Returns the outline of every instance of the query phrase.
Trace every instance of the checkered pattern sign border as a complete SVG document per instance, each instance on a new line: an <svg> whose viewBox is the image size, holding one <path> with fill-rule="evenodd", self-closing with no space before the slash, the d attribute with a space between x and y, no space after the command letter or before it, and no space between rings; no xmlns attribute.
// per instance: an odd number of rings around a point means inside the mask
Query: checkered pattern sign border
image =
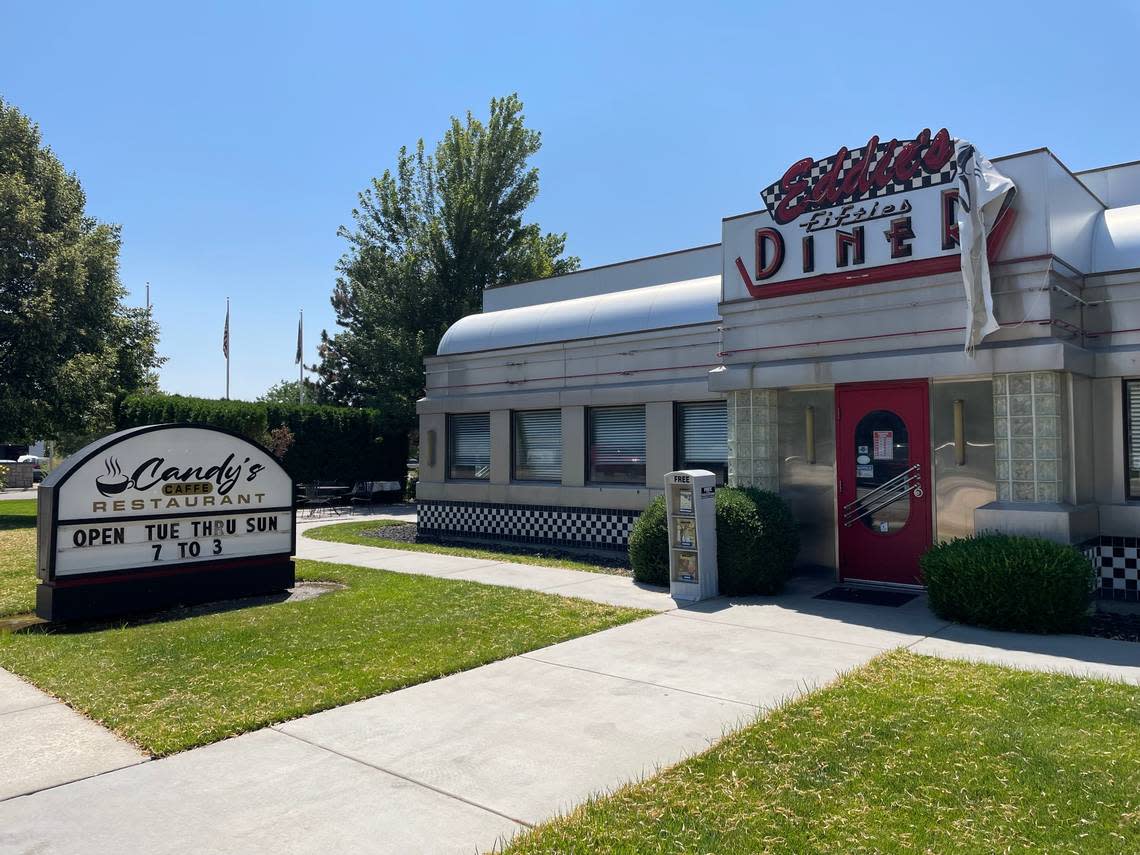
<svg viewBox="0 0 1140 855"><path fill-rule="evenodd" d="M417 527L421 534L440 537L475 537L534 544L619 551L627 549L630 530L638 516L638 512L612 509L422 500L417 503Z"/></svg>
<svg viewBox="0 0 1140 855"><path fill-rule="evenodd" d="M929 174L921 168L911 179L903 181L896 179L882 188L873 187L864 193L845 198L842 203L856 202L948 183L955 179L957 167L956 159L952 156L937 174ZM786 195L778 180L760 192L768 212L774 214L776 207ZM836 162L836 155L815 161L807 177L810 186L814 186L816 181L829 171ZM861 161L867 146L849 151L843 161L841 177L857 162ZM880 158L885 152L889 143L881 142L876 147L876 156L871 168L878 163Z"/></svg>
<svg viewBox="0 0 1140 855"><path fill-rule="evenodd" d="M1093 545L1085 547L1085 553L1091 557L1098 571L1099 581L1098 594L1101 598L1133 602L1140 602L1140 543L1140 537L1122 537L1102 535Z"/></svg>

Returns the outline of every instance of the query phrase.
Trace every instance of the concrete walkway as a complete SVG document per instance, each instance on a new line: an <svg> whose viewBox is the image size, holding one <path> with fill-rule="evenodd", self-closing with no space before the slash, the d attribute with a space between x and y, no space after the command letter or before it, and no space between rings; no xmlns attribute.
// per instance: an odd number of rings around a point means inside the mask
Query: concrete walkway
<svg viewBox="0 0 1140 855"><path fill-rule="evenodd" d="M0 801L143 762L149 758L136 748L57 700L8 672L0 668ZM0 830L0 850L4 833Z"/></svg>
<svg viewBox="0 0 1140 855"><path fill-rule="evenodd" d="M36 485L29 488L7 488L0 491L0 501L9 500L37 499L39 486Z"/></svg>
<svg viewBox="0 0 1140 855"><path fill-rule="evenodd" d="M676 605L664 589L636 584L631 578L606 574L493 560L311 540L301 535L297 541L297 558L355 565L398 572L451 578L575 597L609 604L661 611L672 610Z"/></svg>
<svg viewBox="0 0 1140 855"><path fill-rule="evenodd" d="M609 602L646 604L660 613L643 620L174 756L0 802L0 852L371 852L483 852L528 826L694 753L783 700L826 683L885 650L903 646L924 653L999 662L1025 668L1095 674L1140 684L1140 645L1074 636L1031 637L951 626L931 615L921 597L896 609L812 599L832 583L826 578L799 577L778 599L710 601L680 610L660 591L636 588L630 580L557 569L300 540L301 556L524 587Z"/></svg>
<svg viewBox="0 0 1140 855"><path fill-rule="evenodd" d="M383 519L411 523L415 523L418 517L415 505L404 503L391 505L375 505L359 511L354 508L340 508L341 514L326 511L310 515L304 508L297 512L297 530L302 533L315 527L333 524Z"/></svg>

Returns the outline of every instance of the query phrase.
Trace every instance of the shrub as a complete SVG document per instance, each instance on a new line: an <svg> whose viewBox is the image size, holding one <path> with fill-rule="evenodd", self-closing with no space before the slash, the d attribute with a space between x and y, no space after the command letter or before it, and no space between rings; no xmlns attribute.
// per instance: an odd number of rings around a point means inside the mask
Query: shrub
<svg viewBox="0 0 1140 855"><path fill-rule="evenodd" d="M719 588L723 595L774 594L781 591L789 575L800 547L799 534L788 506L776 493L752 488L719 490L717 497L717 520ZM740 513L749 505L748 513Z"/></svg>
<svg viewBox="0 0 1140 855"><path fill-rule="evenodd" d="M664 497L658 497L651 501L635 522L631 530L628 542L629 557L635 580L643 583L662 586L668 586L669 561L666 505Z"/></svg>
<svg viewBox="0 0 1140 855"><path fill-rule="evenodd" d="M777 494L751 489L719 488L716 494L716 520L718 551L719 590L724 595L738 595L779 592L786 580L799 548L798 534L787 506ZM668 586L669 552L665 499L657 497L646 509L634 524L629 541L629 555L635 579L642 583Z"/></svg>
<svg viewBox="0 0 1140 855"><path fill-rule="evenodd" d="M1090 561L1075 548L1043 539L994 533L985 533L936 545L922 557L921 562L931 609L945 619L999 629L1045 633L1079 630L1087 619L1091 597L1095 589L1095 572Z"/></svg>

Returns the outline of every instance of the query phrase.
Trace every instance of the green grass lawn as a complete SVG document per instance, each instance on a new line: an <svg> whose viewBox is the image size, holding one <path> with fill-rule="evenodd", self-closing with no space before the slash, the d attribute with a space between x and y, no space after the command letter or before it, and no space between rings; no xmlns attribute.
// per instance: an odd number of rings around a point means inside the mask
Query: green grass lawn
<svg viewBox="0 0 1140 855"><path fill-rule="evenodd" d="M153 754L164 755L280 721L387 692L636 619L647 613L521 590L301 560L298 577L339 582L348 587L310 600L261 606L152 623L132 623L83 631L0 633L0 666L19 674Z"/></svg>
<svg viewBox="0 0 1140 855"><path fill-rule="evenodd" d="M507 848L511 855L530 853L844 853L1113 853L1140 852L1140 689L1133 686L947 661L898 652L880 658L831 687L795 701L698 756L652 778L584 806L567 817L539 827Z"/></svg>
<svg viewBox="0 0 1140 855"><path fill-rule="evenodd" d="M403 521L389 520L372 520L370 521L333 524L308 530L302 536L318 540L414 551L426 552L533 565L557 567L608 574L629 575L629 570L564 557L543 555L538 547L532 552L509 552L490 549L473 548L389 540L361 533L367 531L375 531L387 526L404 525Z"/></svg>
<svg viewBox="0 0 1140 855"><path fill-rule="evenodd" d="M35 607L35 546L36 500L32 499L0 500L0 617L32 611Z"/></svg>

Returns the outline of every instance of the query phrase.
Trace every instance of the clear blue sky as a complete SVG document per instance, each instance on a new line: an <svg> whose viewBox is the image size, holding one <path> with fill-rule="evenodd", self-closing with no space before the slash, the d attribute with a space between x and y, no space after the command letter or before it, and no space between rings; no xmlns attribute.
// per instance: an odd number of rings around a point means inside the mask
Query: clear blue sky
<svg viewBox="0 0 1140 855"><path fill-rule="evenodd" d="M122 279L139 305L148 279L168 362L160 380L167 391L220 397L225 380L220 341L226 295L232 298L233 397L254 398L275 381L296 376L293 360L298 308L306 309L306 362L316 361L317 332L334 324L329 297L344 244L336 235L369 179L391 165L399 145L437 139L451 114L484 113L490 97L518 90L530 125L543 133L540 197L530 213L545 229L569 232L569 248L587 266L718 241L721 217L760 207L758 192L797 158L864 143L872 133L900 137L944 125L992 156L1048 145L1073 170L1140 158L1140 116L1135 67L1140 21L1136 5L1122 2L1044 3L543 3L183 3L8 2L1 9L0 94L39 122L45 139L84 183L93 215L123 225Z"/></svg>

